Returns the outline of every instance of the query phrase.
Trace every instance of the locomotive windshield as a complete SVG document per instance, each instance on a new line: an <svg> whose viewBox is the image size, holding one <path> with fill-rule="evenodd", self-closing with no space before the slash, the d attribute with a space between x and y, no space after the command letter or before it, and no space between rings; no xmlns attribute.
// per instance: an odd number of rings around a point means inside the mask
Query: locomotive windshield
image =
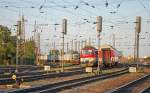
<svg viewBox="0 0 150 93"><path fill-rule="evenodd" d="M94 54L93 50L82 50L82 54Z"/></svg>

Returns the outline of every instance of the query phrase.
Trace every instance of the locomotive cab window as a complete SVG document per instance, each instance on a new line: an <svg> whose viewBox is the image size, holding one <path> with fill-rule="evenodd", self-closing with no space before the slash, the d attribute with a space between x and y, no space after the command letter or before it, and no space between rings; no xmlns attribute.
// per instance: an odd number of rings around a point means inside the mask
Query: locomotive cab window
<svg viewBox="0 0 150 93"><path fill-rule="evenodd" d="M82 54L94 54L93 50L82 50Z"/></svg>

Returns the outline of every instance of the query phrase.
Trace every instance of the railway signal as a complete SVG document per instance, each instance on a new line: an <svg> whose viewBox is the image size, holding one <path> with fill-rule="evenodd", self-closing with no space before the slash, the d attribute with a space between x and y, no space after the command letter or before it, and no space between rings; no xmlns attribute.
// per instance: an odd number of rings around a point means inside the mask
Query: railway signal
<svg viewBox="0 0 150 93"><path fill-rule="evenodd" d="M100 46L100 32L102 32L102 16L98 16L97 19L97 23L96 21L97 25L97 29L98 35L97 34L98 42L98 50ZM99 65L100 65L99 62L100 60L98 58L98 65L97 70L99 75L100 68ZM99 56L99 51L98 54Z"/></svg>
<svg viewBox="0 0 150 93"><path fill-rule="evenodd" d="M137 63L137 69L139 66L139 34L141 31L141 16L137 16L136 18L136 22L134 23L136 23L135 32L135 49L134 52L135 50L134 59Z"/></svg>
<svg viewBox="0 0 150 93"><path fill-rule="evenodd" d="M97 25L97 31L99 34L102 30L102 16L98 16L97 19L97 23L96 21Z"/></svg>
<svg viewBox="0 0 150 93"><path fill-rule="evenodd" d="M62 55L61 62L62 68L61 70L63 73L64 69L64 35L68 34L67 33L67 19L63 19L62 22Z"/></svg>
<svg viewBox="0 0 150 93"><path fill-rule="evenodd" d="M66 34L67 34L67 19L63 19L63 23L62 26L63 24L62 30L63 28L63 33Z"/></svg>
<svg viewBox="0 0 150 93"><path fill-rule="evenodd" d="M141 16L137 16L136 19L136 28L135 28L137 33L140 33L141 31Z"/></svg>

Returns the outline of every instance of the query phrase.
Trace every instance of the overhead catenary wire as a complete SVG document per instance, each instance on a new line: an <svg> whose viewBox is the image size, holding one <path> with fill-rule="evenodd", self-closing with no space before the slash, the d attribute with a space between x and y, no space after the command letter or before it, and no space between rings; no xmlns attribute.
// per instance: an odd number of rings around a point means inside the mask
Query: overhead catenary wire
<svg viewBox="0 0 150 93"><path fill-rule="evenodd" d="M148 10L144 3L140 0L137 0L141 5L148 14L150 15L150 10Z"/></svg>
<svg viewBox="0 0 150 93"><path fill-rule="evenodd" d="M121 9L125 6L121 6L124 5L131 1L127 0L116 0L118 1L110 0L101 0L101 2L98 2L98 0L78 0L74 1L62 0L57 0L50 2L52 1L46 0L41 0L38 2L37 2L34 0L18 0L10 1L6 0L2 0L0 1L1 5L0 7L4 9L2 10L7 10L11 12L14 10L16 11L16 15L18 10L17 8L21 8L25 14L26 12L27 14L28 9L30 9L30 11L34 11L33 16L31 15L33 14L28 14L28 17L32 18L36 16L38 17L36 18L40 23L40 20L46 20L45 22L55 23L59 23L59 21L54 21L58 18L59 20L62 16L68 15L66 16L69 17L70 17L70 30L71 28L70 33L72 29L73 30L74 31L71 32L76 34L78 32L74 30L79 24L80 26L80 33L82 33L85 35L86 32L94 32L94 27L95 25L93 24L96 15L106 14L108 15L104 15L104 28L103 28L105 32L103 33L106 35L110 32L111 34L111 31L114 31L122 33L123 32L127 32L127 31L132 34L131 30L132 31L134 27L134 20L133 18L129 16L121 15ZM147 6L146 5L144 1L138 0L138 1L142 2L141 5L145 11L144 13L146 13L149 11L149 7ZM142 17L142 22L147 23L149 23L150 20L146 18L144 20ZM110 10L111 12L116 11L116 14L109 14ZM57 31L59 31L61 28L62 27L58 27ZM50 28L54 28L54 24L53 26L52 24ZM56 18L52 20L50 19L52 19L51 17ZM108 5L106 8L106 3L108 3ZM132 1L135 2L137 2L137 0ZM104 10L104 11L102 14L101 11ZM61 1L63 2L59 3L57 3ZM89 27L86 29L87 25ZM40 13L40 12L44 12L45 13ZM87 19L88 20L83 20L83 19ZM94 7L94 8L92 7L93 5ZM133 13L134 15L136 14L134 13ZM10 22L11 24L13 23L11 22ZM113 30L110 29L114 28L113 29ZM45 30L49 31L46 29L45 29ZM94 35L95 34L91 35L94 36ZM69 39L71 37L70 35ZM20 5L18 4L21 3ZM7 6L9 7L4 7ZM52 11L54 10L55 12ZM57 18L54 17L56 16ZM133 26L128 26L131 25ZM123 29L125 30L120 30ZM123 33L126 34L128 33ZM40 8L41 6L41 10Z"/></svg>

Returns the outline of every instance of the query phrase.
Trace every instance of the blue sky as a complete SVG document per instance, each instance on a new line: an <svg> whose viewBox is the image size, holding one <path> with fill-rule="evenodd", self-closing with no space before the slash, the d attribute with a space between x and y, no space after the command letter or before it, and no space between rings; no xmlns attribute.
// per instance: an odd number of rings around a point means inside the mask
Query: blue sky
<svg viewBox="0 0 150 93"><path fill-rule="evenodd" d="M7 26L12 29L13 34L15 34L14 28L16 28L12 25L15 25L19 19L19 15L24 15L25 19L27 20L25 24L26 33L26 37L27 39L33 36L34 25L35 19L37 23L37 25L44 24L49 24L45 26L40 26L39 25L38 30L41 34L41 49L43 53L46 53L51 47L52 42L56 41L56 48L60 48L61 38L60 40L61 34L61 29L62 19L65 18L68 20L68 32L66 36L65 37L65 43L69 42L73 39L76 39L77 41L91 38L92 42L93 45L97 45L97 39L96 25L92 23L95 22L97 16L102 16L103 18L103 29L101 35L101 44L113 44L112 39L112 34L115 34L116 38L116 48L119 50L123 51L124 56L125 55L133 55L134 51L133 52L134 39L135 23L136 16L141 16L142 18L142 29L140 35L140 56L150 56L150 30L149 32L150 26L150 0L0 0L0 24L6 25ZM56 26L54 24L61 24Z"/></svg>

